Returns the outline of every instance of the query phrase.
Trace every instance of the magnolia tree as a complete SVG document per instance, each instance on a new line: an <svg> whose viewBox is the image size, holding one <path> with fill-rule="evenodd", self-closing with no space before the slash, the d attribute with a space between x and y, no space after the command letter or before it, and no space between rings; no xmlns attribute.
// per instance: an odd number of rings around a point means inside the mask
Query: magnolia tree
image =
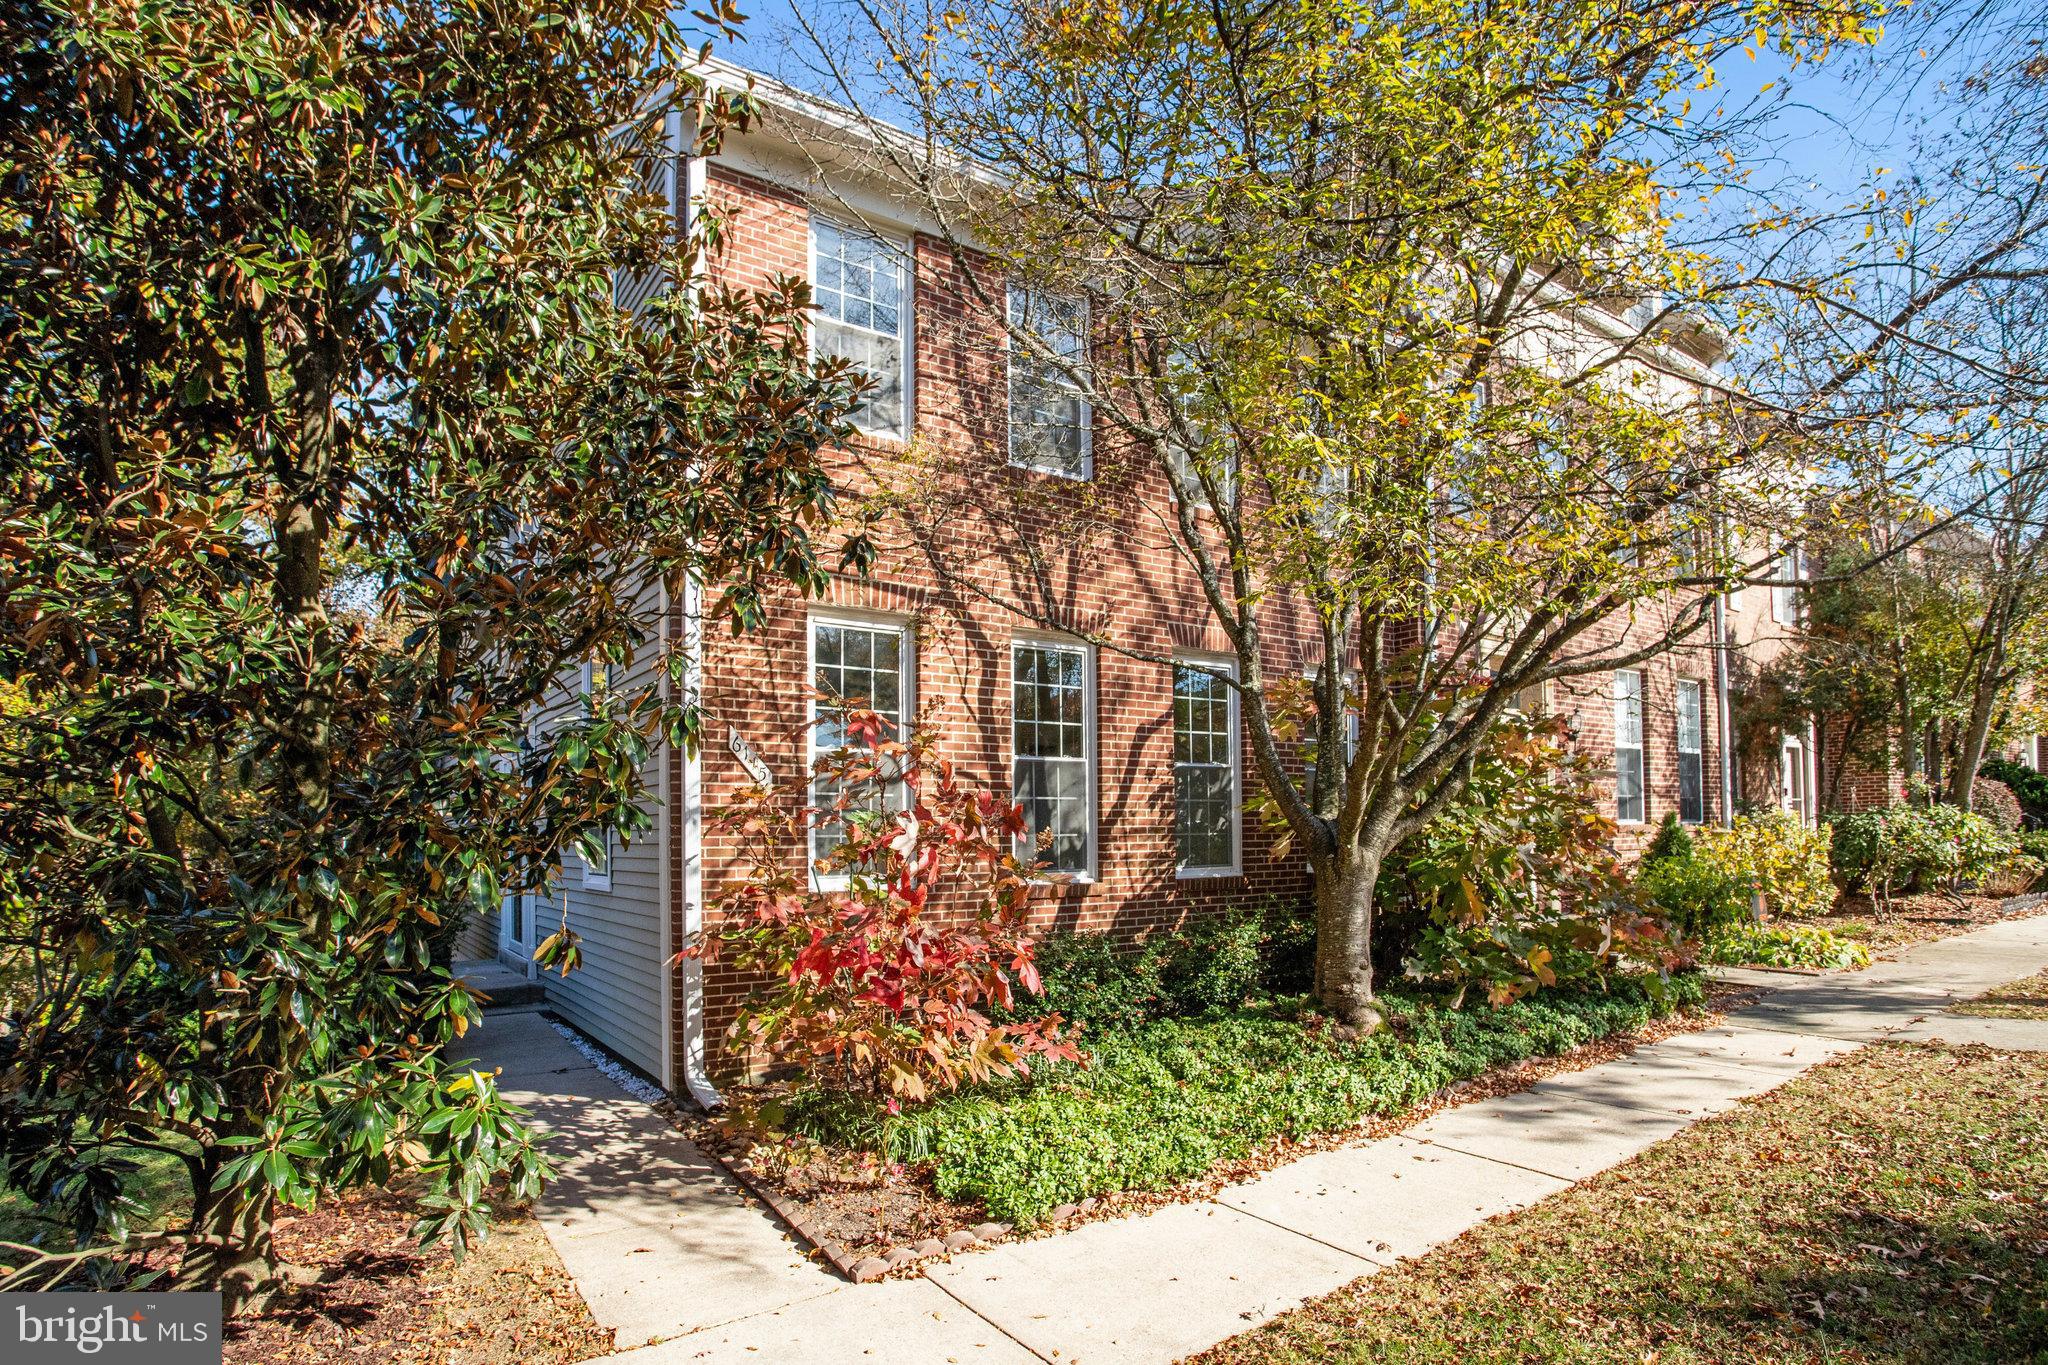
<svg viewBox="0 0 2048 1365"><path fill-rule="evenodd" d="M287 1276L269 1235L275 1210L340 1189L416 1177L424 1233L462 1243L480 1229L494 1181L530 1193L543 1164L487 1075L444 1059L478 1004L442 967L450 928L520 889L544 889L566 847L640 826L640 762L655 741L688 742L695 713L667 678L663 607L689 578L726 586L710 612L746 626L764 593L815 584L832 493L814 454L841 431L855 385L803 353L801 288L673 295L637 323L613 304L615 271L687 276L704 241L673 243L669 204L632 188L663 120L647 118L677 37L661 4L226 4L141 0L121 6L8 5L0 80L0 478L0 666L12 699L0 727L0 950L9 968L0 1068L5 1182L80 1236L9 1255L24 1280L48 1283L95 1257L172 1243L176 1284L224 1288L231 1313L263 1299ZM137 1160L155 1155L190 1172L190 1226L128 1236ZM614 681L579 701L561 687L594 660ZM529 736L535 708L560 703L561 724ZM710 100L705 135L746 109Z"/></svg>
<svg viewBox="0 0 2048 1365"><path fill-rule="evenodd" d="M1055 537L1083 558L1132 526L1127 509L1099 517L1097 504L1167 487L1149 521L1192 576L1230 653L1251 755L1271 809L1315 871L1318 997L1352 1025L1375 1024L1371 954L1376 883L1388 854L1459 797L1496 722L1548 684L1603 677L1708 631L1718 588L1761 567L1802 507L1833 389L1815 384L1812 403L1751 403L1714 363L1781 324L1765 281L1735 258L1773 227L1699 209L1743 179L1696 103L1717 59L1762 41L1803 62L1875 35L1866 7L1775 2L1659 6L1340 3L1105 5L977 2L937 12L865 2L846 36L811 25L823 67L871 105L876 70L908 134L860 121L834 159L863 157L901 186L951 249L981 326L1004 342L1033 416L1012 446L1059 455L1062 427L1092 427L1093 484L937 478L896 498L902 523L948 581L1039 621L1076 628L1041 569ZM1280 623L1291 615L1313 639L1308 678ZM1140 643L1102 629L1097 644L1148 658ZM1850 338L1839 366L1858 366L1867 338Z"/></svg>

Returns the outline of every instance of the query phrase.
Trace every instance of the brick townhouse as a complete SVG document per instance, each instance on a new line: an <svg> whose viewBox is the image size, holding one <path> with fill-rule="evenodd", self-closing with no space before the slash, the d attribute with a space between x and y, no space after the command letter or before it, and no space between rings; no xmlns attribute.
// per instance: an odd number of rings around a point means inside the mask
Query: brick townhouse
<svg viewBox="0 0 2048 1365"><path fill-rule="evenodd" d="M650 763L654 829L592 867L571 854L561 895L584 943L584 966L546 984L554 1008L671 1090L705 1097L730 1064L719 1045L746 985L724 970L668 961L700 929L705 906L740 869L707 818L753 781L800 801L818 743L817 683L927 728L970 780L1021 799L1067 878L1039 891L1045 927L1137 933L1174 926L1191 914L1307 893L1307 868L1246 804L1252 771L1231 693L1209 671L1230 658L1191 572L1147 508L1167 505L1170 481L1157 469L1096 470L1091 425L1075 399L1010 371L1002 332L971 307L953 254L886 190L820 175L816 151L771 120L706 158L678 158L671 186L679 218L714 203L727 216L728 248L713 267L736 285L787 275L809 279L817 295L817 343L860 358L881 383L858 418L862 433L831 457L848 497L916 498L940 528L932 543L890 543L869 577L837 577L819 600L778 602L765 628L736 639L715 635L699 656L708 741L699 755L662 752ZM1813 774L1806 736L1786 737L1777 769L1724 779L1725 695L1719 653L1707 639L1632 670L1555 687L1541 702L1566 718L1586 751L1614 759L1608 804L1633 846L1669 811L1695 824L1724 819L1732 799L1809 805ZM1796 603L1745 602L1737 593L1725 613L1730 640L1761 649L1796 627ZM501 958L522 968L563 907L508 902L496 943ZM1302 674L1318 666L1310 635L1277 607L1267 629ZM1071 632L1050 629L1004 604L1026 597L1053 604ZM693 602L667 604L670 629L689 632ZM1616 637L1659 627L1649 614L1611 628ZM1114 639L1122 649L1089 647L1078 634ZM1065 423L1022 420L1064 411Z"/></svg>

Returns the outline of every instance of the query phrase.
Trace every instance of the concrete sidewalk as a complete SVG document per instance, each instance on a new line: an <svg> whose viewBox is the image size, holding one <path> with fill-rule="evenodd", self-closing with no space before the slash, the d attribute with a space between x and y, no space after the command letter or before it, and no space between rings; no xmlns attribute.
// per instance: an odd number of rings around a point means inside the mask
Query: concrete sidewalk
<svg viewBox="0 0 2048 1365"><path fill-rule="evenodd" d="M526 1066L506 1082L561 1139L567 1178L548 1189L539 1214L601 1323L618 1327L620 1346L659 1342L616 1358L639 1365L713 1365L741 1361L828 1365L850 1362L1171 1362L1615 1165L1707 1116L1769 1091L1820 1062L1882 1037L1982 1041L2003 1047L2048 1047L2048 1023L1944 1015L1948 1004L2048 967L2048 918L2011 921L1918 948L1852 977L1795 978L1721 1027L1671 1038L1599 1067L1553 1077L1515 1095L1450 1108L1396 1137L1308 1156L1200 1201L956 1256L917 1279L851 1286L806 1261L720 1172L648 1109L613 1087L542 1021L521 1015L486 1027L487 1053Z"/></svg>

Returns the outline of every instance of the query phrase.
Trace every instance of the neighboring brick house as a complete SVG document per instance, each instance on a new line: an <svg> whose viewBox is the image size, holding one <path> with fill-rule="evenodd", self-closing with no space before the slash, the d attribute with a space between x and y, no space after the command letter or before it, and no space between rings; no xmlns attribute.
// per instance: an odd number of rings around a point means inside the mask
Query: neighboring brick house
<svg viewBox="0 0 2048 1365"><path fill-rule="evenodd" d="M1191 914L1308 893L1307 863L1245 806L1252 769L1230 693L1199 670L1230 658L1190 570L1143 508L1172 497L1164 472L1130 468L1098 477L1085 417L1078 438L1019 438L1008 423L1012 387L1002 333L969 308L955 256L896 199L863 184L822 184L813 153L765 129L728 139L717 157L685 160L674 191L680 216L709 201L727 212L727 246L715 269L740 286L783 274L811 279L834 345L866 349L886 381L861 417L864 433L831 457L849 499L884 491L944 500L950 543L887 547L869 576L836 576L819 599L776 602L764 629L707 644L698 681L708 741L699 755L660 752L647 773L659 800L653 834L597 874L571 860L563 895L584 939L584 965L566 981L549 980L550 997L569 1018L673 1090L708 1095L709 1077L728 1068L717 1047L747 987L723 968L667 964L735 869L730 844L706 829L706 817L763 776L793 802L806 788L815 739L816 678L906 718L922 713L944 752L971 781L1022 796L1072 878L1039 891L1044 927L1141 933L1174 927ZM1608 805L1634 849L1669 811L1695 823L1726 819L1724 683L1711 639L1619 674L1553 686L1541 703L1569 720L1583 749L1615 760ZM1138 656L1089 646L999 605L1011 592L1057 603L1075 632L1111 637ZM553 909L507 906L502 956L523 963ZM1318 665L1311 637L1277 606L1266 630L1300 674ZM1029 561L990 552L998 528L1012 539L1044 532ZM944 570L949 544L983 576L971 584ZM1067 533L1076 517L1110 531L1077 550ZM670 630L692 631L694 602L668 604ZM1612 629L1615 639L1662 626L1649 611Z"/></svg>

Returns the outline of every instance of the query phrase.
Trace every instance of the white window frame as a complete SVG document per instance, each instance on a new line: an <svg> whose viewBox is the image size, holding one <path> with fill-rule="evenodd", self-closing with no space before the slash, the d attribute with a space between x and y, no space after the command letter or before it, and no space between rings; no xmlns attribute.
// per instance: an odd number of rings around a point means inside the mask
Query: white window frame
<svg viewBox="0 0 2048 1365"><path fill-rule="evenodd" d="M1677 766L1678 792L1677 812L1682 822L1702 826L1706 824L1708 810L1705 766L1704 762L1706 717L1704 684L1701 679L1681 678L1676 681L1674 696L1674 754L1680 760ZM1682 760L1689 753L1698 760L1699 784L1699 820L1687 822L1684 815L1685 792ZM1684 699L1688 693L1693 697L1697 723L1693 749L1686 749L1684 725Z"/></svg>
<svg viewBox="0 0 2048 1365"><path fill-rule="evenodd" d="M1777 625L1798 625L1800 613L1799 588L1793 584L1804 578L1800 552L1796 545L1788 544L1781 548L1773 578L1791 581L1771 586L1772 619Z"/></svg>
<svg viewBox="0 0 2048 1365"><path fill-rule="evenodd" d="M1810 795L1804 742L1799 736L1788 732L1781 737L1780 798L1781 810L1797 815L1803 825L1809 818ZM1794 800L1794 774L1796 770L1798 801Z"/></svg>
<svg viewBox="0 0 2048 1365"><path fill-rule="evenodd" d="M894 630L898 635L898 677L900 722L907 736L916 714L916 639L913 621L899 614L844 608L820 608L806 615L806 661L805 676L807 692L806 755L803 792L805 801L809 802L816 762L823 754L817 744L821 708L817 694L818 661L816 647L818 626L824 625L882 633ZM827 874L819 872L811 830L805 830L804 851L814 887L820 890L845 890L851 877L845 872Z"/></svg>
<svg viewBox="0 0 2048 1365"><path fill-rule="evenodd" d="M1613 675L1612 686L1614 713L1615 793L1617 824L1633 826L1647 823L1650 807L1648 799L1648 776L1645 713L1647 709L1647 679L1642 669L1617 669ZM1632 748L1636 756L1638 772L1638 798L1642 813L1633 817L1623 816L1621 809L1620 782L1622 753ZM1622 744L1624 705L1634 702L1636 743L1632 746ZM1633 698L1624 694L1622 680L1625 676L1635 678L1635 690Z"/></svg>
<svg viewBox="0 0 2048 1365"><path fill-rule="evenodd" d="M899 429L894 431L871 427L863 422L858 412L849 416L857 430L871 439L907 443L913 434L915 409L915 360L916 340L914 242L827 215L811 214L807 230L808 278L815 292L819 275L818 225L825 223L842 234L870 238L898 255L901 271L899 298L901 377L899 388ZM807 329L808 357L813 364L819 359L816 326ZM834 324L884 337L879 331L833 320Z"/></svg>
<svg viewBox="0 0 2048 1365"><path fill-rule="evenodd" d="M1093 407L1083 388L1056 374L1050 376L1054 382L1068 389L1080 400L1079 423L1081 446L1079 472L1037 463L1019 456L1017 445L1016 397L1017 365L1022 355L1010 328L1021 325L1014 320L1018 295L1035 296L1078 304L1080 311L1080 335L1084 361L1092 354L1092 304L1085 296L1054 295L1013 282L1005 294L1005 414L1007 463L1010 467L1078 482L1091 482L1094 475L1092 437Z"/></svg>
<svg viewBox="0 0 2048 1365"><path fill-rule="evenodd" d="M575 850L581 870L579 880L581 889L588 891L609 892L612 888L612 879L618 850L616 829L608 826L604 829L605 849L604 862L601 868L591 863L585 854L580 841L576 844ZM579 679L583 705L588 713L598 680L598 665L591 661L587 661L581 666ZM604 665L604 677L609 685L609 665Z"/></svg>
<svg viewBox="0 0 2048 1365"><path fill-rule="evenodd" d="M1056 649L1080 654L1082 661L1083 711L1083 756L1087 851L1083 871L1040 870L1032 881L1043 884L1065 883L1092 884L1099 878L1100 861L1099 803L1097 769L1098 739L1098 695L1096 650L1091 645L1057 633L1014 633L1007 651L1005 727L1012 801L1016 800L1019 755L1016 748L1016 655L1019 648ZM1017 850L1020 860L1029 863L1036 861L1037 848L1020 840Z"/></svg>
<svg viewBox="0 0 2048 1365"><path fill-rule="evenodd" d="M1234 682L1236 675L1236 659L1227 656L1184 652L1176 655L1173 667L1206 671L1226 678L1225 693L1228 710L1226 745L1229 757L1230 783L1230 860L1226 865L1203 866L1185 866L1179 863L1179 830L1178 771L1181 765L1176 755L1173 764L1175 778L1174 839L1177 880L1196 880L1242 876L1243 869L1242 811L1243 805L1242 735L1239 709L1240 701ZM1349 736L1355 747L1355 728ZM1177 710L1173 719L1177 728Z"/></svg>

